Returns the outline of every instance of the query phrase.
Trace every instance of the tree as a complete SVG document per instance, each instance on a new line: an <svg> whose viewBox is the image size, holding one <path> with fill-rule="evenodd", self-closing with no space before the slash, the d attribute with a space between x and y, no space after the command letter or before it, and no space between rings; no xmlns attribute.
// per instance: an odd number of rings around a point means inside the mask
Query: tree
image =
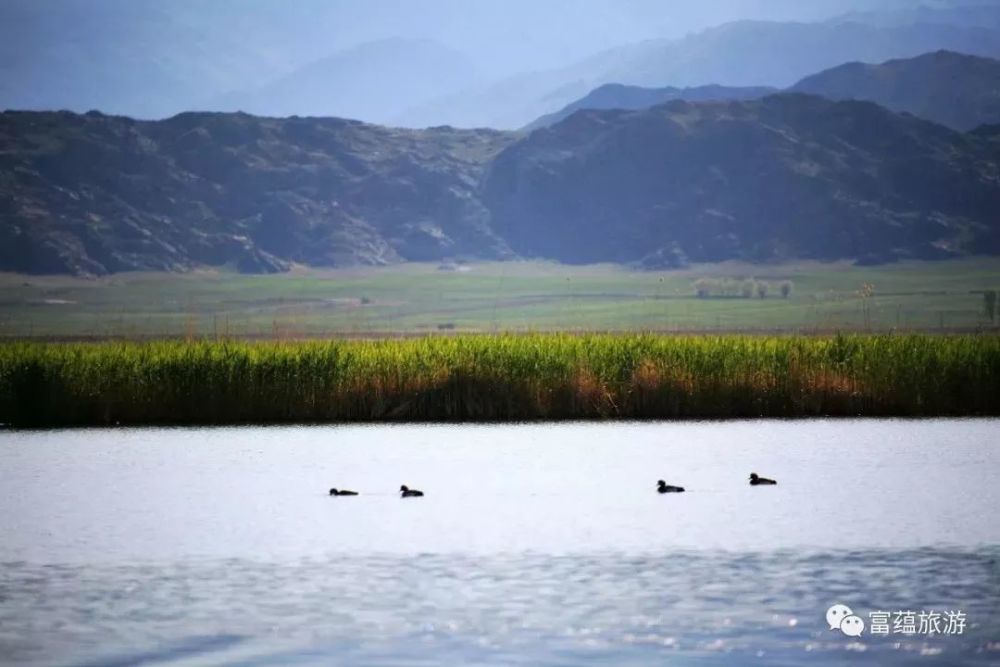
<svg viewBox="0 0 1000 667"><path fill-rule="evenodd" d="M762 281L757 283L756 287L759 298L764 299L768 292L768 284Z"/></svg>
<svg viewBox="0 0 1000 667"><path fill-rule="evenodd" d="M793 288L793 283L789 280L784 280L780 285L780 290L782 298L789 298Z"/></svg>
<svg viewBox="0 0 1000 667"><path fill-rule="evenodd" d="M704 278L700 278L693 283L697 297L702 299L707 298L710 294L712 286L712 282L709 280Z"/></svg>
<svg viewBox="0 0 1000 667"><path fill-rule="evenodd" d="M752 278L743 281L741 288L742 297L746 299L752 298L754 292L755 286L755 282Z"/></svg>

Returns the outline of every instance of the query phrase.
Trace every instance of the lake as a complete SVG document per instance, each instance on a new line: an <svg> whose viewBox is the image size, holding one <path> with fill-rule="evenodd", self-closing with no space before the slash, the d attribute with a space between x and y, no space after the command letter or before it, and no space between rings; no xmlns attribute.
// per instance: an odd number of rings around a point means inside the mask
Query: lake
<svg viewBox="0 0 1000 667"><path fill-rule="evenodd" d="M613 664L914 664L983 665L1000 663L1000 420L808 420L777 421L481 426L376 426L91 430L0 433L0 663L16 665L83 665L574 664L595 660ZM872 612L960 612L963 628L872 634ZM845 604L867 625L859 637L830 628L824 615L833 604ZM659 478L688 488L685 494L658 495L654 485ZM752 470L780 481L775 487L749 487ZM400 483L425 491L425 498L399 499ZM330 486L358 490L358 497L328 497Z"/></svg>

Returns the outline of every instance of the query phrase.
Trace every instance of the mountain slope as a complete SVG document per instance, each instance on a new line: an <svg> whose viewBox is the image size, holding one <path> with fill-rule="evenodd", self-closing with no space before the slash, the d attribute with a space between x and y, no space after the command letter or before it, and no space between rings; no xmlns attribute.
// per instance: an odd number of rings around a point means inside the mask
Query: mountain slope
<svg viewBox="0 0 1000 667"><path fill-rule="evenodd" d="M501 128L519 128L546 114L566 106L602 84L611 83L648 87L685 87L715 84L732 87L755 86L787 87L812 74L850 61L881 62L895 58L907 58L942 49L990 57L1000 57L1000 33L997 29L935 23L910 23L877 27L854 22L793 23L760 21L737 21L674 40L652 40L605 51L564 69L526 74L428 104L400 116L399 121L432 124L445 123L466 127L487 126Z"/></svg>
<svg viewBox="0 0 1000 667"><path fill-rule="evenodd" d="M855 99L872 101L896 111L906 112L965 131L983 124L1000 122L1000 60L971 56L948 51L938 51L910 59L893 60L877 65L850 63L811 76L792 86L794 91L821 95L833 99Z"/></svg>
<svg viewBox="0 0 1000 667"><path fill-rule="evenodd" d="M135 270L186 270L199 266L231 266L246 272L281 271L293 262L315 266L382 264L410 260L434 261L457 256L502 259L517 255L569 262L640 262L650 267L734 259L841 258L882 261L908 257L937 258L973 253L1000 254L1000 147L996 125L965 134L863 101L836 102L803 94L781 94L758 100L690 103L677 100L645 110L583 110L554 125L524 135L484 130L398 130L338 119L274 119L235 114L188 113L156 123L94 114L11 112L0 114L0 271L91 274Z"/></svg>
<svg viewBox="0 0 1000 667"><path fill-rule="evenodd" d="M512 138L494 131L397 130L337 119L267 119L238 114L186 113L164 121L146 122L95 114L7 112L0 117L0 269L29 272L95 274L132 270L184 270L201 265L231 265L249 272L283 270L291 261L320 266L375 264L469 254L500 259L510 252L488 228L488 213L474 195L484 163Z"/></svg>
<svg viewBox="0 0 1000 667"><path fill-rule="evenodd" d="M603 261L628 262L667 258L710 262L738 258L755 260L797 257L887 259L898 257L940 258L956 253L1000 251L1000 181L995 144L863 102L834 102L806 95L775 95L758 101L703 103L672 102L643 111L580 111L552 127L538 130L504 150L490 166L483 199L492 212L493 227L519 254L581 263Z"/></svg>
<svg viewBox="0 0 1000 667"><path fill-rule="evenodd" d="M412 106L455 92L473 84L476 77L475 69L462 54L430 40L393 38L366 43L301 67L274 81L251 90L227 94L210 103L209 108L272 116L332 116L361 119L372 123L391 123L402 100Z"/></svg>
<svg viewBox="0 0 1000 667"><path fill-rule="evenodd" d="M67 109L83 112L92 109L147 118L161 118L198 106L199 102L224 91L282 73L293 63L288 49L268 49L251 26L226 24L226 31L211 31L204 18L218 3L200 3L200 10L188 0L163 3L136 0L126 1L61 0L57 3L34 0L7 0L0 4L0 109Z"/></svg>
<svg viewBox="0 0 1000 667"><path fill-rule="evenodd" d="M965 132L984 124L1000 122L1000 60L961 54L949 51L937 51L912 58L892 60L880 64L848 63L808 77L786 90L822 96L837 100L855 99L871 101L898 112L906 112ZM686 89L666 88L662 89L606 84L557 112L541 117L525 129L536 129L553 123L580 109L644 109L675 99L694 101L759 98L778 90L766 88L731 88L720 86L706 86Z"/></svg>
<svg viewBox="0 0 1000 667"><path fill-rule="evenodd" d="M710 85L680 89L672 87L658 88L647 88L617 84L605 84L558 111L541 117L524 128L530 130L551 125L582 109L640 109L647 108L673 100L682 100L690 102L755 99L777 92L775 88L761 87L730 87Z"/></svg>

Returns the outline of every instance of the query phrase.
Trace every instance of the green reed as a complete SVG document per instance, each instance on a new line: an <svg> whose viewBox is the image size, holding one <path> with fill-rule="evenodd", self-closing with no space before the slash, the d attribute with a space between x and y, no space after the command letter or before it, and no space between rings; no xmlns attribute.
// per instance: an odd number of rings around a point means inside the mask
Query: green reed
<svg viewBox="0 0 1000 667"><path fill-rule="evenodd" d="M278 342L108 342L88 344L0 343L0 424L35 427L90 425L203 424L393 421L501 421L551 419L735 418L740 417L1000 415L1000 337L899 335L814 337L599 335L537 334L381 340Z"/></svg>

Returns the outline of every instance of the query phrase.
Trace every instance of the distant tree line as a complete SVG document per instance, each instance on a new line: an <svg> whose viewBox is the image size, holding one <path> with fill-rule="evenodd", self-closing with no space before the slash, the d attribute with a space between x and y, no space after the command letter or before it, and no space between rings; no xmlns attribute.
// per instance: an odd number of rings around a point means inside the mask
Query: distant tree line
<svg viewBox="0 0 1000 667"><path fill-rule="evenodd" d="M750 278L741 280L729 278L700 278L693 283L695 293L698 298L739 298L750 299L756 297L762 299L766 298L769 293L778 293L783 298L789 298L793 290L793 283L789 280L784 280L777 284L777 288L772 290L772 284L765 281Z"/></svg>

